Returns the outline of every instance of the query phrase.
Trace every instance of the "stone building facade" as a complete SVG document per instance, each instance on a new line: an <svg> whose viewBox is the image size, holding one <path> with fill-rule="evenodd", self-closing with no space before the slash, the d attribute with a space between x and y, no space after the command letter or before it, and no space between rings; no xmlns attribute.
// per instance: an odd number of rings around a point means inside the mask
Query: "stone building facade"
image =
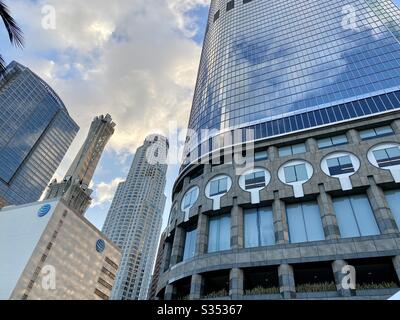
<svg viewBox="0 0 400 320"><path fill-rule="evenodd" d="M236 164L200 164L187 167L181 174L174 187L173 204L165 239L162 243L164 253L157 293L158 299L312 299L385 299L400 290L400 196L398 151L400 146L400 113L395 111L370 118L356 120L260 141L255 144L255 171L265 172L265 178L258 187L259 197L253 197L254 188L241 188L242 176L237 175ZM288 177L293 167L298 179L302 174L299 166L311 166L305 177L298 185L282 178L281 171ZM217 198L210 196L210 183L226 176L228 183L219 183L220 192ZM350 163L332 167L326 174L326 160L350 158ZM345 285L349 270L355 270L355 288ZM383 149L395 153L386 159L381 156ZM256 212L258 217L255 221L250 216ZM258 241L253 239L258 227Z"/></svg>

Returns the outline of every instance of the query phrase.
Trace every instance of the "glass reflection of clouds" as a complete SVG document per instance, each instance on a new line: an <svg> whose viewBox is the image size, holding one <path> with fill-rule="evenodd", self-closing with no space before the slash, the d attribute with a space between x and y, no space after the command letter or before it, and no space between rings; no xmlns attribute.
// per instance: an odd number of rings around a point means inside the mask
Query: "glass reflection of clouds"
<svg viewBox="0 0 400 320"><path fill-rule="evenodd" d="M380 1L379 7L372 1L338 1L334 0L314 1L297 0L279 1L265 1L255 0L245 4L238 0L233 10L226 12L223 1L214 0L211 4L211 13L201 62L189 126L193 130L208 129L225 130L268 121L291 115L302 114L295 125L289 120L282 119L271 130L267 127L261 135L268 136L319 125L393 109L393 104L400 106L397 100L388 107L382 107L375 101L357 102L348 107L332 109L327 108L358 99L400 90L400 45L393 33L395 19L381 19L382 15L400 16L400 12L390 0ZM344 16L342 9L346 3L355 7L357 28L344 30L342 26ZM221 17L214 23L212 18L217 10L221 10ZM304 115L314 109L325 109L320 113ZM385 97L381 97L382 104L386 105Z"/></svg>

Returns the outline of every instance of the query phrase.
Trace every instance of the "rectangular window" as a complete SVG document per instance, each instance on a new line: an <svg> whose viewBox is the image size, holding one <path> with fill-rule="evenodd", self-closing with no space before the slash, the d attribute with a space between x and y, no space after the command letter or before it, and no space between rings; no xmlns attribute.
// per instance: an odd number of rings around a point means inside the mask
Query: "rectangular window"
<svg viewBox="0 0 400 320"><path fill-rule="evenodd" d="M394 132L391 126L384 126L382 127L371 129L360 131L360 135L363 140L367 140L379 137L382 137L392 135L394 134Z"/></svg>
<svg viewBox="0 0 400 320"><path fill-rule="evenodd" d="M246 175L245 180L245 186L246 190L248 190L260 188L264 187L266 182L265 179L265 173L264 171L261 171Z"/></svg>
<svg viewBox="0 0 400 320"><path fill-rule="evenodd" d="M348 143L348 140L346 135L338 135L338 136L321 139L318 140L318 145L319 149L323 149L331 147L340 145L344 145Z"/></svg>
<svg viewBox="0 0 400 320"><path fill-rule="evenodd" d="M209 223L208 251L209 253L223 251L230 249L231 219L230 215L225 215L221 216L215 217L210 218Z"/></svg>
<svg viewBox="0 0 400 320"><path fill-rule="evenodd" d="M108 283L108 282L101 278L99 278L98 281L99 285L100 284L109 290L112 290L112 285Z"/></svg>
<svg viewBox="0 0 400 320"><path fill-rule="evenodd" d="M306 151L306 147L304 143L300 143L302 144L298 144L290 146L283 147L279 148L279 157L284 157L299 154L305 153Z"/></svg>
<svg viewBox="0 0 400 320"><path fill-rule="evenodd" d="M307 171L306 166L305 164L299 164L301 165L289 166L284 168L285 177L286 183L291 183L308 180L308 175Z"/></svg>
<svg viewBox="0 0 400 320"><path fill-rule="evenodd" d="M228 179L225 177L211 182L210 189L210 196L214 196L223 194L227 192L228 184Z"/></svg>
<svg viewBox="0 0 400 320"><path fill-rule="evenodd" d="M274 245L275 243L273 212L271 207L266 207L264 208L259 208L247 210L244 211L244 223L245 243L245 247L248 248L266 246Z"/></svg>
<svg viewBox="0 0 400 320"><path fill-rule="evenodd" d="M226 11L230 11L230 10L234 9L234 0L232 0L227 3Z"/></svg>
<svg viewBox="0 0 400 320"><path fill-rule="evenodd" d="M105 294L99 290L97 289L95 289L95 294L103 300L109 300L109 297Z"/></svg>
<svg viewBox="0 0 400 320"><path fill-rule="evenodd" d="M259 161L266 160L268 159L268 155L267 151L258 151L260 152L255 152L255 153L254 157L255 161Z"/></svg>
<svg viewBox="0 0 400 320"><path fill-rule="evenodd" d="M398 228L400 228L400 190L396 190L392 191L389 191L385 192L385 195L388 202L389 206L396 221Z"/></svg>
<svg viewBox="0 0 400 320"><path fill-rule="evenodd" d="M345 156L341 157L329 159L328 158L327 162L330 174L333 176L344 174L353 173L355 170L351 160L350 156Z"/></svg>
<svg viewBox="0 0 400 320"><path fill-rule="evenodd" d="M310 202L298 204L288 205L286 209L287 213L288 223L289 227L290 243L298 243L316 241L324 240L325 238L318 204L315 202Z"/></svg>
<svg viewBox="0 0 400 320"><path fill-rule="evenodd" d="M378 226L369 201L366 195L359 195L355 196L343 197L333 199L333 204L342 238L362 237L363 236L379 235L380 233Z"/></svg>
<svg viewBox="0 0 400 320"><path fill-rule="evenodd" d="M384 149L374 151L373 153L377 162L378 162L379 167L383 168L398 165L400 165L400 148L398 147L394 147L390 148Z"/></svg>
<svg viewBox="0 0 400 320"><path fill-rule="evenodd" d="M186 236L184 250L183 261L185 261L195 256L196 245L197 233L197 228L193 227L192 228L188 228L186 232Z"/></svg>

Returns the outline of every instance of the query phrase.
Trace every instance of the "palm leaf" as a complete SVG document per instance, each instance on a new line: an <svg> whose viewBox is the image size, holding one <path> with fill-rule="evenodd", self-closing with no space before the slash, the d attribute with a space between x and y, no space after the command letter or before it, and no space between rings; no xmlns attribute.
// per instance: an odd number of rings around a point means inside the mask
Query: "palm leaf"
<svg viewBox="0 0 400 320"><path fill-rule="evenodd" d="M10 12L8 8L4 3L3 1L0 1L0 16L2 19L8 33L10 41L13 44L17 47L21 48L25 45L24 44L23 34L20 28L14 19L10 14ZM5 69L5 62L1 55L0 56L0 73L2 73Z"/></svg>
<svg viewBox="0 0 400 320"><path fill-rule="evenodd" d="M8 7L1 1L0 2L0 14L9 36L10 42L16 46L22 48L24 44L23 34L20 28L17 24L13 17L10 14Z"/></svg>

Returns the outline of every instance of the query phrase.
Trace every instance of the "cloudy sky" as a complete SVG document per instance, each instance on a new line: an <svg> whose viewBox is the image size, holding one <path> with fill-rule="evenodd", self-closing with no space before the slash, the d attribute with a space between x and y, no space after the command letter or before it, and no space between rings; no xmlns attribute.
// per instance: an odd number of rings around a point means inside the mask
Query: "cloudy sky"
<svg viewBox="0 0 400 320"><path fill-rule="evenodd" d="M61 96L72 116L82 128L55 176L62 177L76 154L85 137L92 118L100 114L110 113L117 124L117 129L104 154L94 178L94 204L86 215L98 228L102 227L117 184L126 177L136 148L141 145L146 135L156 132L168 134L170 121L175 121L178 128L184 130L187 124L198 66L206 20L209 0L4 0L25 32L26 46L23 51L15 49L8 45L4 28L0 29L1 52L8 63L14 59L29 67L47 81ZM169 210L171 189L178 172L178 165L170 166L168 173L166 216ZM55 29L43 28L53 21L42 20L53 7L55 11Z"/></svg>
<svg viewBox="0 0 400 320"><path fill-rule="evenodd" d="M6 35L2 27L0 33L1 52L8 63L14 59L27 66L42 77L59 93L70 113L81 129L57 173L57 177L62 177L86 136L92 117L101 114L110 113L117 124L116 132L106 149L94 179L94 204L86 215L97 227L101 228L111 202L117 184L126 177L136 148L142 144L146 135L156 132L168 134L169 122L174 120L179 129L184 129L187 124L198 66L208 9L209 0L13 0L5 0L25 33L26 45L22 52L6 45ZM178 165L169 167L167 197L170 198L170 190L178 172ZM46 27L51 26L51 21L45 13L50 12L46 4L56 9L56 29L43 28L43 22ZM168 201L166 212L170 205Z"/></svg>

